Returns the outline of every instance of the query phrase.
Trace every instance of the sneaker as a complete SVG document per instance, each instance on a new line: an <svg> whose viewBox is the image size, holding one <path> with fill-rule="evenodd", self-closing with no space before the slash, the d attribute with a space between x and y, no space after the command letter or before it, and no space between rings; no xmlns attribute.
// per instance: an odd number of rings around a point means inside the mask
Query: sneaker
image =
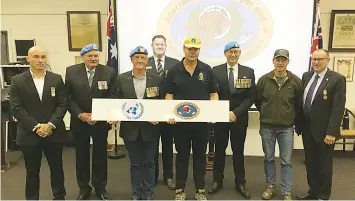
<svg viewBox="0 0 355 201"><path fill-rule="evenodd" d="M283 195L284 199L285 200L292 200L291 193L286 193Z"/></svg>
<svg viewBox="0 0 355 201"><path fill-rule="evenodd" d="M203 189L198 189L197 191L196 189L195 198L197 200L207 200L206 193L205 195L205 190Z"/></svg>
<svg viewBox="0 0 355 201"><path fill-rule="evenodd" d="M186 195L184 191L181 189L177 189L176 191L175 200L185 200L186 199Z"/></svg>
<svg viewBox="0 0 355 201"><path fill-rule="evenodd" d="M269 200L274 196L276 195L276 190L274 186L269 185L264 191L261 196L263 200Z"/></svg>

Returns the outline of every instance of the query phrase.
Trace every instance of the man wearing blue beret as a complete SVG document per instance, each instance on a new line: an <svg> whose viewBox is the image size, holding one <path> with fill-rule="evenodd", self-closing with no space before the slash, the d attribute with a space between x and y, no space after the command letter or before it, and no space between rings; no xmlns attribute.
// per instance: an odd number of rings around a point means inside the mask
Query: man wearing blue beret
<svg viewBox="0 0 355 201"><path fill-rule="evenodd" d="M216 123L215 128L215 155L213 171L213 187L208 191L210 195L216 193L221 189L223 185L225 162L225 151L228 145L229 138L230 138L233 155L233 166L235 177L235 189L240 195L246 199L250 199L250 194L245 187L246 180L245 179L244 154L244 146L248 124L248 110L253 105L255 98L255 77L253 69L238 63L241 53L240 45L236 42L231 42L225 45L224 52L227 62L213 68L219 87L219 93L220 100L229 100L230 104L229 117L230 115L230 123Z"/></svg>
<svg viewBox="0 0 355 201"><path fill-rule="evenodd" d="M155 184L155 157L159 134L158 122L130 121L122 121L120 125L120 136L124 141L129 154L130 162L131 187L133 200L153 200L153 188ZM160 99L160 92L161 78L160 76L150 72L146 72L146 66L148 62L147 49L141 46L139 46L131 51L130 56L133 67L132 71L125 72L119 75L117 80L118 98L127 99Z"/></svg>
<svg viewBox="0 0 355 201"><path fill-rule="evenodd" d="M89 199L94 186L97 197L102 200L109 200L106 190L107 178L107 140L108 132L112 126L106 122L96 122L91 119L92 101L93 98L116 98L116 93L115 84L117 75L112 68L99 64L99 49L97 44L90 44L81 49L80 54L83 60L83 63L71 66L66 69L66 78L65 84L68 90L69 106L69 111L71 115L70 127L74 136L76 156L76 170L77 182L80 189L78 200ZM90 136L93 140L92 163L92 178L90 179ZM89 184L91 179L92 188Z"/></svg>

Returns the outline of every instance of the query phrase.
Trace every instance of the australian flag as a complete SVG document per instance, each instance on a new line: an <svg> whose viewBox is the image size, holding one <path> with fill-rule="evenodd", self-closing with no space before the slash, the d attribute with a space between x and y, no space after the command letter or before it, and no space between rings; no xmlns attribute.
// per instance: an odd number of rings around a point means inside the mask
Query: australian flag
<svg viewBox="0 0 355 201"><path fill-rule="evenodd" d="M320 12L319 5L315 2L314 16L313 21L312 39L312 44L310 54L311 55L315 50L323 48L322 32L321 25L320 16ZM311 59L310 61L309 70L311 70Z"/></svg>
<svg viewBox="0 0 355 201"><path fill-rule="evenodd" d="M111 0L109 0L108 18L107 21L107 35L106 33L108 40L108 58L107 63L106 65L112 68L117 72L115 73L119 73L118 64L118 51L116 39L115 20L112 7Z"/></svg>

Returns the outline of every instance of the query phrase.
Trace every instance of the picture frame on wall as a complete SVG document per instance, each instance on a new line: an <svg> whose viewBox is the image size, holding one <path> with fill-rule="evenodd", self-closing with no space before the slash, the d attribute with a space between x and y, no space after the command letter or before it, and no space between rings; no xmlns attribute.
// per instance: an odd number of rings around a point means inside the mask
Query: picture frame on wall
<svg viewBox="0 0 355 201"><path fill-rule="evenodd" d="M328 49L329 51L348 52L355 52L355 10L332 10L331 14L330 27L329 40Z"/></svg>
<svg viewBox="0 0 355 201"><path fill-rule="evenodd" d="M354 64L355 58L353 57L334 57L334 61L333 70L341 74L345 77L347 82L351 82L353 81L354 71Z"/></svg>
<svg viewBox="0 0 355 201"><path fill-rule="evenodd" d="M95 43L99 45L99 50L102 51L101 27L101 20L99 11L67 11L67 21L68 37L68 41L69 51L79 51L85 46L92 43Z"/></svg>

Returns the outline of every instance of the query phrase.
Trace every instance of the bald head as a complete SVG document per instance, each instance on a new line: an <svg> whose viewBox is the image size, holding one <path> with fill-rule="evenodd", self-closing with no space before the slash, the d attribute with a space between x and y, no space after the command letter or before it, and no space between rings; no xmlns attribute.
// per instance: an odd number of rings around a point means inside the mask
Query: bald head
<svg viewBox="0 0 355 201"><path fill-rule="evenodd" d="M46 53L44 49L38 46L32 46L28 51L27 61L29 62L32 70L40 71L44 71L46 67L47 61L47 57Z"/></svg>

